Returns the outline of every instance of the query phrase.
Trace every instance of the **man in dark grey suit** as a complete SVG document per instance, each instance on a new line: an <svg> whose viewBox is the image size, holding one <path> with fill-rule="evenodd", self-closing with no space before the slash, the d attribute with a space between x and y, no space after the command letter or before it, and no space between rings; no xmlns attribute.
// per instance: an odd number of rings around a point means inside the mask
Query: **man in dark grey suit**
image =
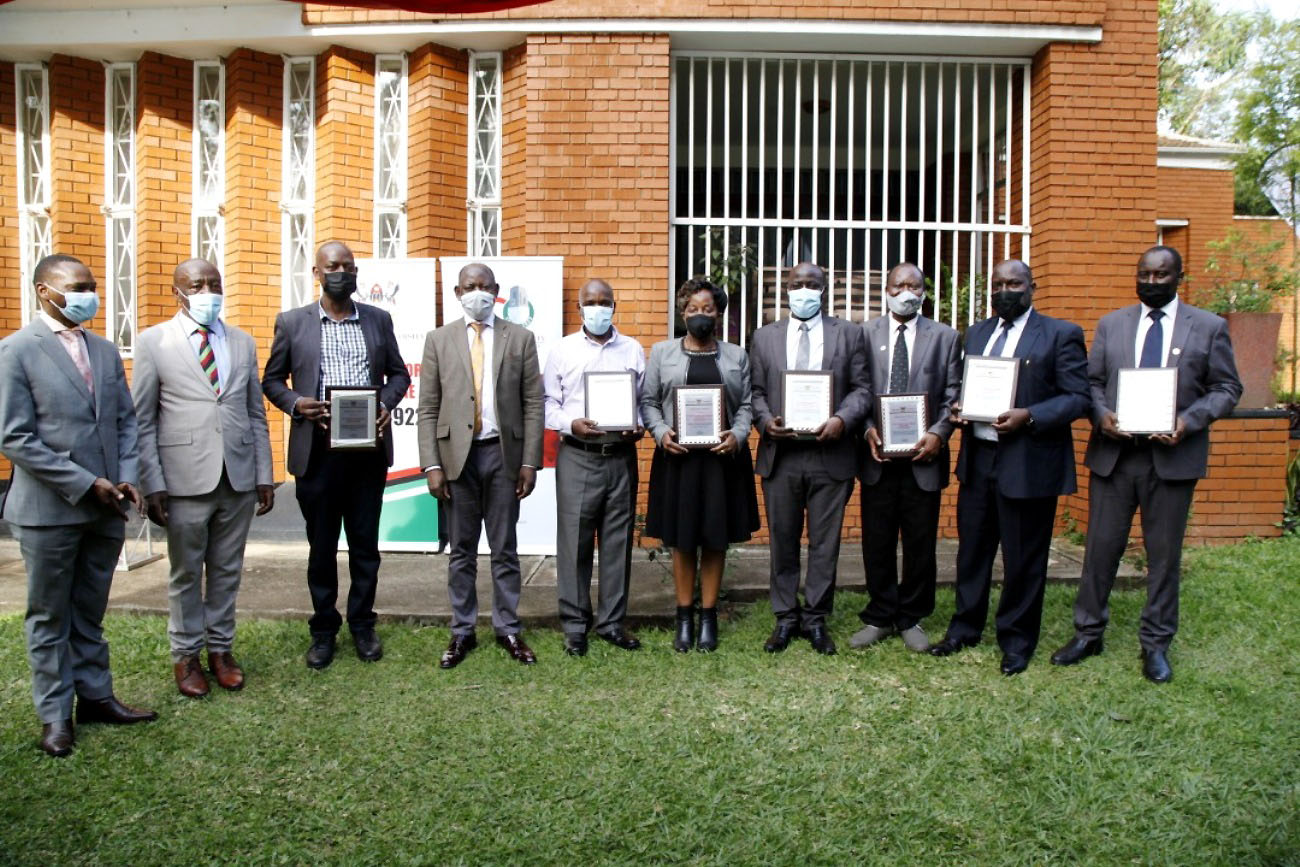
<svg viewBox="0 0 1300 867"><path fill-rule="evenodd" d="M888 458L881 453L881 438L876 426L868 424L860 464L863 555L870 601L859 616L866 625L851 637L849 646L863 649L898 633L908 649L922 653L930 644L920 622L934 611L937 570L935 553L941 494L950 479L948 442L954 427L949 417L950 405L958 399L962 370L961 340L957 330L920 315L926 292L922 270L910 263L901 263L889 271L885 293L889 313L864 324L874 395L910 393L928 396L929 423L912 454ZM903 548L902 581L897 573L896 550L901 535Z"/></svg>
<svg viewBox="0 0 1300 867"><path fill-rule="evenodd" d="M1179 301L1176 291L1183 275L1180 253L1170 247L1156 246L1144 252L1137 266L1137 304L1111 313L1099 320L1089 359L1093 427L1084 461L1090 469L1089 526L1080 585L1074 609L1076 636L1051 658L1056 665L1071 665L1102 651L1102 636L1109 618L1107 602L1135 513L1140 508L1144 545L1148 562L1148 598L1138 627L1144 676L1156 683L1166 682L1173 676L1166 653L1177 629L1181 550L1196 482L1207 474L1210 423L1230 413L1243 392L1224 319ZM1173 433L1138 437L1120 430L1116 413L1119 370L1141 366L1177 368L1176 425Z"/></svg>
<svg viewBox="0 0 1300 867"><path fill-rule="evenodd" d="M763 647L769 652L782 652L796 634L804 633L820 654L835 654L835 645L825 624L833 609L842 519L856 473L858 435L868 417L872 401L867 352L862 328L821 312L827 277L819 266L805 261L789 271L786 288L792 316L759 329L753 336L750 352L754 424L761 434L755 469L762 479L771 548L770 600L777 624ZM832 415L808 435L802 436L784 423L784 375L787 370L829 371L832 375ZM803 607L796 596L800 580L800 544L806 518L809 543Z"/></svg>
<svg viewBox="0 0 1300 867"><path fill-rule="evenodd" d="M518 663L535 664L536 656L523 639L516 611L522 583L516 544L519 501L532 493L543 454L543 393L534 334L493 314L499 288L490 267L472 263L461 270L455 290L466 315L428 333L423 354L417 423L420 459L431 495L447 504L450 519L448 589L452 609L451 640L439 663L445 670L456 666L476 647L477 597L477 548L485 525L491 552L494 599L491 619L497 641Z"/></svg>
<svg viewBox="0 0 1300 867"><path fill-rule="evenodd" d="M119 352L113 345L82 327L98 310L97 286L88 268L71 256L53 255L40 260L32 276L41 309L28 325L0 342L0 450L12 463L14 473L1 510L20 545L29 581L25 629L34 703L43 728L40 748L53 757L68 756L74 744L73 707L76 696L76 722L138 723L156 719L156 713L128 707L115 699L102 623L114 570L125 536L126 507L142 508L137 487L137 424Z"/></svg>
<svg viewBox="0 0 1300 867"><path fill-rule="evenodd" d="M278 314L271 349L264 369L262 387L267 398L291 418L287 468L296 478L296 495L305 520L309 544L308 581L314 612L309 624L312 642L306 656L307 666L318 670L331 664L342 619L335 607L338 590L336 558L340 527L347 532L350 580L346 619L360 660L376 661L382 657L382 645L376 633L374 605L380 561L378 531L387 471L393 460L392 438L385 435L391 411L404 399L411 380L400 355L390 315L382 309L354 301L356 266L352 251L342 242L327 242L317 251L313 273L322 286L320 301ZM329 448L327 388L333 386L378 386L380 447L366 451L334 451Z"/></svg>

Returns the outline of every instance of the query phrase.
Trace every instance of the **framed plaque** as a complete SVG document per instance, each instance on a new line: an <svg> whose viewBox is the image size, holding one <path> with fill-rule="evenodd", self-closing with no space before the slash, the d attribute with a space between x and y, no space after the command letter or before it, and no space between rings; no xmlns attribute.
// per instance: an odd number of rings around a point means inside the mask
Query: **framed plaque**
<svg viewBox="0 0 1300 867"><path fill-rule="evenodd" d="M833 375L830 371L787 371L783 375L783 397L782 416L785 426L801 434L810 434L823 424L832 415Z"/></svg>
<svg viewBox="0 0 1300 867"><path fill-rule="evenodd" d="M677 440L678 444L688 448L711 448L720 444L725 426L725 394L723 385L684 385L675 388L674 405Z"/></svg>
<svg viewBox="0 0 1300 867"><path fill-rule="evenodd" d="M589 371L584 373L584 417L593 420L602 431L616 432L634 430L637 426L636 373L626 371Z"/></svg>
<svg viewBox="0 0 1300 867"><path fill-rule="evenodd" d="M1117 425L1121 431L1132 434L1172 434L1176 427L1177 367L1161 368L1123 368L1118 371L1116 407Z"/></svg>
<svg viewBox="0 0 1300 867"><path fill-rule="evenodd" d="M929 409L928 395L924 393L878 395L876 399L877 426L882 442L880 450L883 456L893 458L910 457L918 451L917 444L928 429Z"/></svg>
<svg viewBox="0 0 1300 867"><path fill-rule="evenodd" d="M996 422L999 416L1011 409L1014 405L1020 363L1020 359L1013 357L983 356L966 356L961 395L961 416L964 420L992 423Z"/></svg>
<svg viewBox="0 0 1300 867"><path fill-rule="evenodd" d="M377 448L379 444L379 432L376 425L379 406L379 386L331 386L326 388L325 400L329 407L329 449L334 450L364 450Z"/></svg>

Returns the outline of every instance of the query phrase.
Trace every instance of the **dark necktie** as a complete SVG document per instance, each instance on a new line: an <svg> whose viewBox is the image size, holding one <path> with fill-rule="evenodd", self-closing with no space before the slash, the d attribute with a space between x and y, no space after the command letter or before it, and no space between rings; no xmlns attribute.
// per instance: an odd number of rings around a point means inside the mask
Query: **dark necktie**
<svg viewBox="0 0 1300 867"><path fill-rule="evenodd" d="M1001 333L999 334L988 355L1000 358L1006 345L1009 332L1014 323L1010 321L1004 321Z"/></svg>
<svg viewBox="0 0 1300 867"><path fill-rule="evenodd" d="M1164 313L1160 310L1152 310L1149 315L1152 322L1145 336L1139 367L1162 367L1163 343L1163 328L1161 323Z"/></svg>
<svg viewBox="0 0 1300 867"><path fill-rule="evenodd" d="M908 383L909 363L908 351L905 338L906 324L900 324L897 329L898 333L893 352L889 385L889 393L894 394L906 392Z"/></svg>

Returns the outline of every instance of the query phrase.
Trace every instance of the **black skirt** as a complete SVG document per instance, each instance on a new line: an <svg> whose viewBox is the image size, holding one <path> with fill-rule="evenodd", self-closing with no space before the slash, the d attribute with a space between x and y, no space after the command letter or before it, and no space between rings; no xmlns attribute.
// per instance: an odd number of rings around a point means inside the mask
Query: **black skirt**
<svg viewBox="0 0 1300 867"><path fill-rule="evenodd" d="M716 455L707 450L693 450L685 455L670 455L657 446L652 459L645 535L659 539L669 548L725 550L729 544L748 541L760 526L752 461L747 444L743 442L734 455Z"/></svg>

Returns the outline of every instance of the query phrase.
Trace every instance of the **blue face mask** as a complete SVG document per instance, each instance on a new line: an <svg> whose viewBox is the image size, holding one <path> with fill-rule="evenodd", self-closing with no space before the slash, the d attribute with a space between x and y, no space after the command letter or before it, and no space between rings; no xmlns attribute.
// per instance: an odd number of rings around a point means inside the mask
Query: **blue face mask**
<svg viewBox="0 0 1300 867"><path fill-rule="evenodd" d="M614 308L597 305L581 306L584 327L589 333L595 336L604 336L611 327Z"/></svg>
<svg viewBox="0 0 1300 867"><path fill-rule="evenodd" d="M788 294L789 308L792 315L797 319L805 320L817 315L821 308L821 290L807 288L789 290Z"/></svg>
<svg viewBox="0 0 1300 867"><path fill-rule="evenodd" d="M216 321L223 306L223 295L214 293L198 293L188 296L188 315L198 324L205 327L209 327Z"/></svg>
<svg viewBox="0 0 1300 867"><path fill-rule="evenodd" d="M69 321L79 325L91 319L97 313L99 306L97 293L93 291L70 291L63 293L65 303L63 307L54 304L51 298L51 304Z"/></svg>

